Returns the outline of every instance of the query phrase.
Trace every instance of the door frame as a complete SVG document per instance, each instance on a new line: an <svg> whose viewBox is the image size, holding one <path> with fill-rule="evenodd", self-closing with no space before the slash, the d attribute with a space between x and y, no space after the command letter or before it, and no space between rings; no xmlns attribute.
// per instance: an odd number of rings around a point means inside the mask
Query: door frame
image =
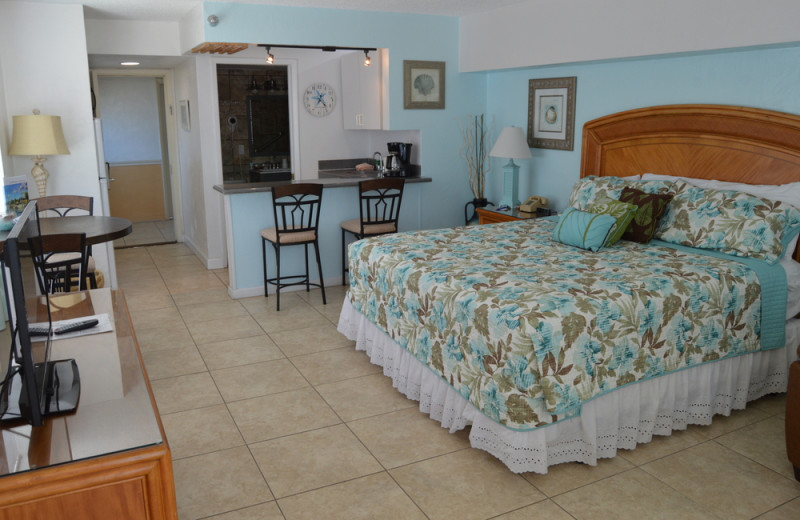
<svg viewBox="0 0 800 520"><path fill-rule="evenodd" d="M172 70L164 69L90 69L92 86L95 94L99 96L99 76L132 77L145 77L160 78L163 82L164 100L166 110L164 114L166 133L167 148L169 157L169 174L173 222L175 237L178 242L183 242L184 230L182 203L182 188L180 164L178 153L177 130L177 110L174 99ZM98 116L102 121L102 115L98 108Z"/></svg>

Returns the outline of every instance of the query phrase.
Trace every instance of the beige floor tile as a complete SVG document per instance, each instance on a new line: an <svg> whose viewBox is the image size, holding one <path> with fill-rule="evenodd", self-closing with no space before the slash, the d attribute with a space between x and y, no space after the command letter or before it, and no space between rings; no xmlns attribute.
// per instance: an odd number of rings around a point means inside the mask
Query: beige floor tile
<svg viewBox="0 0 800 520"><path fill-rule="evenodd" d="M355 344L337 331L335 326L331 324L321 315L309 307L310 311L313 315L305 321L305 327L294 330L284 330L280 332L268 332L277 345L287 357L291 357L340 348L347 347L354 349ZM304 321L298 321L296 326L301 326Z"/></svg>
<svg viewBox="0 0 800 520"><path fill-rule="evenodd" d="M791 481L755 462L713 441L709 441L646 465L641 468L708 510L727 518L751 518L770 510L800 495L800 483Z"/></svg>
<svg viewBox="0 0 800 520"><path fill-rule="evenodd" d="M259 296L241 299L239 301L254 315L264 312L281 312L298 306L305 307L310 305L297 295L299 291L281 292L281 311L276 310L276 301L274 288L270 285L270 297Z"/></svg>
<svg viewBox="0 0 800 520"><path fill-rule="evenodd" d="M414 408L402 410L347 423L351 429L385 468L393 468L456 451L470 448L468 431L464 430L451 434L436 421Z"/></svg>
<svg viewBox="0 0 800 520"><path fill-rule="evenodd" d="M177 256L163 256L159 255L152 258L153 264L163 272L169 269L181 266L191 266L203 269L205 268L195 255Z"/></svg>
<svg viewBox="0 0 800 520"><path fill-rule="evenodd" d="M179 459L244 445L244 441L224 404L209 407L162 415L162 421L170 447L173 459Z"/></svg>
<svg viewBox="0 0 800 520"><path fill-rule="evenodd" d="M770 511L761 516L757 517L760 520L797 520L800 516L800 498L797 498Z"/></svg>
<svg viewBox="0 0 800 520"><path fill-rule="evenodd" d="M187 347L175 349L149 351L142 354L149 377L151 381L184 375L205 372L207 369L199 352L194 345Z"/></svg>
<svg viewBox="0 0 800 520"><path fill-rule="evenodd" d="M254 318L265 331L271 335L289 331L300 331L301 335L305 331L307 327L317 327L329 325L329 323L325 316L306 303L299 304L288 307L284 306L282 301L282 306L280 311L275 310L274 307L266 311L250 311ZM273 301L272 306L276 305Z"/></svg>
<svg viewBox="0 0 800 520"><path fill-rule="evenodd" d="M247 447L239 447L203 455L173 461L174 476L179 516L182 520L192 520L239 509L272 500L272 496Z"/></svg>
<svg viewBox="0 0 800 520"><path fill-rule="evenodd" d="M251 443L333 425L342 422L311 387L228 403L229 408L235 422L247 442Z"/></svg>
<svg viewBox="0 0 800 520"><path fill-rule="evenodd" d="M114 255L118 275L123 272L145 269L149 269L156 268L152 258L144 248L129 248L131 249L116 250Z"/></svg>
<svg viewBox="0 0 800 520"><path fill-rule="evenodd" d="M247 311L242 305L235 301L217 301L184 306L180 306L180 312L187 324L188 323L205 322L215 320L229 319L249 315Z"/></svg>
<svg viewBox="0 0 800 520"><path fill-rule="evenodd" d="M630 470L599 481L558 496L551 499L578 520L639 520L643 519L662 520L716 520L715 516L656 478L637 468Z"/></svg>
<svg viewBox="0 0 800 520"><path fill-rule="evenodd" d="M708 438L715 438L737 430L748 425L762 420L770 416L759 408L750 407L744 410L733 410L729 416L715 415L711 425L705 426L694 426L695 431L702 434Z"/></svg>
<svg viewBox="0 0 800 520"><path fill-rule="evenodd" d="M425 516L394 481L385 472L372 475L297 495L281 499L278 502L287 520L366 520L381 519L426 520Z"/></svg>
<svg viewBox="0 0 800 520"><path fill-rule="evenodd" d="M515 511L495 517L495 520L530 520L534 519L551 520L573 520L573 517L551 500L546 500L529 506L524 507Z"/></svg>
<svg viewBox="0 0 800 520"><path fill-rule="evenodd" d="M292 362L309 381L313 385L324 384L381 372L381 367L372 364L364 353L348 347L301 356L292 358Z"/></svg>
<svg viewBox="0 0 800 520"><path fill-rule="evenodd" d="M202 303L206 303L214 301L231 301L231 300L226 287L218 287L217 288L192 291L173 295L174 302L179 308L188 305L192 305Z"/></svg>
<svg viewBox="0 0 800 520"><path fill-rule="evenodd" d="M275 501L266 503L211 517L208 520L284 520L284 517Z"/></svg>
<svg viewBox="0 0 800 520"><path fill-rule="evenodd" d="M136 290L166 288L164 281L158 270L154 269L142 269L140 270L131 270L118 272L118 284L130 287L130 290Z"/></svg>
<svg viewBox="0 0 800 520"><path fill-rule="evenodd" d="M154 258L158 256L165 256L169 257L176 256L182 256L187 255L194 256L194 254L189 247L182 243L177 243L175 244L171 244L147 247L148 253Z"/></svg>
<svg viewBox="0 0 800 520"><path fill-rule="evenodd" d="M382 471L382 467L345 425L338 425L262 442L250 445L251 450L273 493L278 498L296 494Z"/></svg>
<svg viewBox="0 0 800 520"><path fill-rule="evenodd" d="M166 290L151 292L137 292L133 290L123 289L127 305L130 311L149 310L171 307L175 304L172 298Z"/></svg>
<svg viewBox="0 0 800 520"><path fill-rule="evenodd" d="M195 344L191 335L183 320L179 319L166 320L157 326L139 328L134 325L138 342L141 350L144 353L163 350L194 348Z"/></svg>
<svg viewBox="0 0 800 520"><path fill-rule="evenodd" d="M138 337L141 330L159 327L166 322L170 322L174 320L182 320L182 317L175 305L160 309L148 309L132 311L131 314L133 325Z"/></svg>
<svg viewBox="0 0 800 520"><path fill-rule="evenodd" d="M752 407L762 411L768 414L773 415L781 413L785 413L786 407L786 396L785 392L780 394L770 394L747 404L748 408Z"/></svg>
<svg viewBox="0 0 800 520"><path fill-rule="evenodd" d="M333 302L342 302L347 291L347 287L339 285L326 285L325 289L326 293L327 305L329 305ZM323 307L321 294L321 290L317 288L312 288L310 292L298 291L298 296L316 307Z"/></svg>
<svg viewBox="0 0 800 520"><path fill-rule="evenodd" d="M553 497L633 468L632 464L620 457L615 457L610 459L601 459L596 466L592 466L575 462L555 465L548 468L547 474L526 473L522 475L526 479L549 497Z"/></svg>
<svg viewBox="0 0 800 520"><path fill-rule="evenodd" d="M391 378L385 376L381 373L355 378L333 383L323 384L316 387L318 391L326 401L345 422L385 413L410 408L418 409L418 402L408 399L393 387Z"/></svg>
<svg viewBox="0 0 800 520"><path fill-rule="evenodd" d="M641 465L690 447L705 441L708 437L696 429L696 428L690 427L686 430L680 431L673 431L670 436L653 435L651 442L637 445L635 449L631 450L619 450L618 455L635 465Z"/></svg>
<svg viewBox="0 0 800 520"><path fill-rule="evenodd" d="M223 288L226 286L213 274L206 271L196 274L184 274L177 276L167 277L165 281L168 289L171 294L177 294L207 289Z"/></svg>
<svg viewBox="0 0 800 520"><path fill-rule="evenodd" d="M787 457L785 449L786 443L785 423L783 419L773 416L765 420L754 423L734 432L727 434L716 439L717 442L783 475L789 479L794 479L793 468Z"/></svg>
<svg viewBox="0 0 800 520"><path fill-rule="evenodd" d="M245 365L282 358L285 356L269 337L265 335L251 337L204 344L197 346L207 366L211 370Z"/></svg>
<svg viewBox="0 0 800 520"><path fill-rule="evenodd" d="M267 395L307 387L308 383L286 358L272 361L237 367L215 370L211 373L225 401L229 403L234 401Z"/></svg>
<svg viewBox="0 0 800 520"><path fill-rule="evenodd" d="M160 414L167 414L197 408L215 405L224 402L213 380L207 371L196 374L152 381L151 384Z"/></svg>
<svg viewBox="0 0 800 520"><path fill-rule="evenodd" d="M473 449L467 449L390 470L390 474L430 519L466 519L487 518L512 511L547 498L521 476L512 473L501 463L486 452Z"/></svg>
<svg viewBox="0 0 800 520"><path fill-rule="evenodd" d="M189 331L197 344L202 344L262 335L265 334L263 330L251 316L246 315L220 320L212 320L200 322L192 322L186 323Z"/></svg>

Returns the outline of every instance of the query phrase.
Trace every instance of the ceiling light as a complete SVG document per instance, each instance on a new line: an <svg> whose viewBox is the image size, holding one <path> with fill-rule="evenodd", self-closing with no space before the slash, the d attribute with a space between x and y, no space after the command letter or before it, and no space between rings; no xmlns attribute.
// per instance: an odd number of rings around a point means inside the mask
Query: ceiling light
<svg viewBox="0 0 800 520"><path fill-rule="evenodd" d="M371 60L369 55L369 51L368 49L364 49L365 57L363 64L368 67L371 63Z"/></svg>
<svg viewBox="0 0 800 520"><path fill-rule="evenodd" d="M140 62L132 61L124 61L120 63L120 65L125 66L136 66L140 65Z"/></svg>
<svg viewBox="0 0 800 520"><path fill-rule="evenodd" d="M270 64L274 63L274 55L270 53L270 47L267 47L267 55L265 61Z"/></svg>

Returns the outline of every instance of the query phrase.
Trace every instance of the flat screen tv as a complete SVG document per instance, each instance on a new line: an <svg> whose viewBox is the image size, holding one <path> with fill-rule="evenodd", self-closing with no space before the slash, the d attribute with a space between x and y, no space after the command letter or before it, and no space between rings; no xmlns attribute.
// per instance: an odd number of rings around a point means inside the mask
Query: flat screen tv
<svg viewBox="0 0 800 520"><path fill-rule="evenodd" d="M7 314L6 333L10 343L8 363L0 389L0 421L21 421L36 426L42 425L44 416L73 411L77 406L80 393L80 382L78 369L74 360L51 360L52 324L48 294L37 294L36 274L28 246L28 239L40 237L36 201L31 201L27 205L12 229L4 240L2 255L4 289ZM31 333L29 317L33 315L30 307L35 305L42 306L46 311L47 320L44 324L46 331L35 342Z"/></svg>

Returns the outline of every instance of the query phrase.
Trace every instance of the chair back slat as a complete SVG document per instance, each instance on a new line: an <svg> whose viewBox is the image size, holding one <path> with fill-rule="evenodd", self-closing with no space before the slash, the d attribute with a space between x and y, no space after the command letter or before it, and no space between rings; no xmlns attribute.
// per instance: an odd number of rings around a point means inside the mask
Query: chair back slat
<svg viewBox="0 0 800 520"><path fill-rule="evenodd" d="M300 183L272 187L274 225L280 243L280 236L312 231L316 234L319 222L322 193L322 184Z"/></svg>
<svg viewBox="0 0 800 520"><path fill-rule="evenodd" d="M76 195L55 195L53 196L47 196L36 199L38 212L41 217L62 217L71 214L84 214L93 215L93 197Z"/></svg>
<svg viewBox="0 0 800 520"><path fill-rule="evenodd" d="M43 235L29 238L28 241L41 293L67 292L71 291L73 275L77 274L80 290L86 290L86 277L88 270L88 258L85 233Z"/></svg>
<svg viewBox="0 0 800 520"><path fill-rule="evenodd" d="M370 228L374 229L379 226L385 226L384 229L392 229L396 232L405 179L401 178L382 178L362 181L359 184L360 212L361 235L378 234L383 233L371 233Z"/></svg>

